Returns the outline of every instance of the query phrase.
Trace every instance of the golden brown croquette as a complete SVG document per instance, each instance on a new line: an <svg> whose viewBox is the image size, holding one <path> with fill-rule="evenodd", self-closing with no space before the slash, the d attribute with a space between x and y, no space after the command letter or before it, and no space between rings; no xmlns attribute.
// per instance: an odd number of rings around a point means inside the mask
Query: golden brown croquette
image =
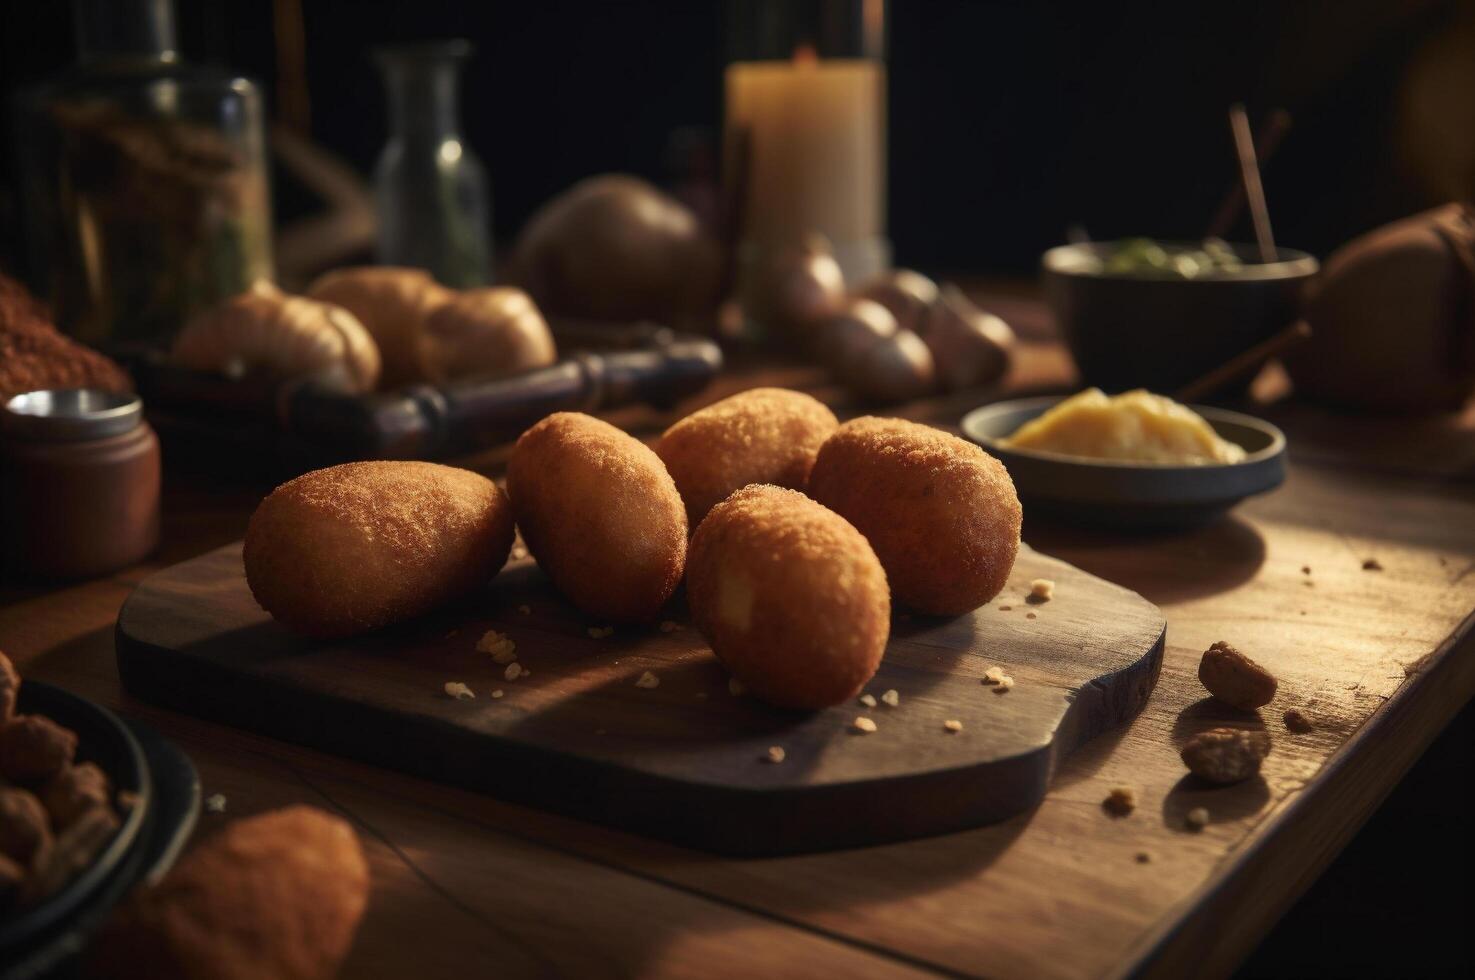
<svg viewBox="0 0 1475 980"><path fill-rule="evenodd" d="M605 621L638 622L654 619L681 580L686 560L687 520L679 492L658 456L647 446L612 425L584 414L563 412L550 415L526 431L517 442L509 462L507 485L516 519L529 550L556 586L580 609Z"/></svg>
<svg viewBox="0 0 1475 980"><path fill-rule="evenodd" d="M694 621L717 655L740 683L760 698L780 707L816 710L852 699L877 670L889 636L890 604L885 572L863 536L841 517L796 491L756 484L739 490L713 508L693 536L688 566L688 600Z"/></svg>
<svg viewBox="0 0 1475 980"><path fill-rule="evenodd" d="M317 636L339 636L368 631L419 615L488 581L506 563L513 539L513 521L508 499L491 480L467 470L425 462L370 461L350 463L310 472L278 487L258 506L249 523L244 546L245 571L252 593L263 608L294 630Z"/></svg>
<svg viewBox="0 0 1475 980"><path fill-rule="evenodd" d="M902 420L862 417L840 426L821 448L809 484L810 495L851 522L867 538L885 568L894 600L919 612L938 615L958 615L973 610L998 594L1006 583L1019 549L1022 509L1011 479L1003 464L972 443L930 427Z"/></svg>
<svg viewBox="0 0 1475 980"><path fill-rule="evenodd" d="M835 415L823 403L801 392L775 388L756 388L728 397L690 415L669 427L654 447L673 478L685 504L690 527L695 528L711 508L741 487L758 483L803 490L820 446L838 425Z"/></svg>

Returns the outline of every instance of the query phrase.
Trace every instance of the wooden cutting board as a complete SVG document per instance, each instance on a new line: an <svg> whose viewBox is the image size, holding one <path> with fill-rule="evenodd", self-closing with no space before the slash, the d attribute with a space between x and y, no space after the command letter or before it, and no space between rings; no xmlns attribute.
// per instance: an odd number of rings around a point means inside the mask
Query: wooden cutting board
<svg viewBox="0 0 1475 980"><path fill-rule="evenodd" d="M371 635L327 643L298 638L278 625L251 599L237 543L160 572L140 584L119 612L116 649L121 679L131 694L173 709L524 803L705 849L734 854L779 854L863 845L947 832L1004 819L1039 802L1062 755L1140 710L1159 675L1166 628L1163 613L1140 596L1024 547L1005 593L979 611L956 619L898 616L871 693L899 692L898 706L847 704L815 714L784 712L728 690L728 677L675 600L666 628L621 628L603 639L589 634L592 623L559 597L529 558L511 563L483 593L422 620ZM504 667L474 647L488 628L510 635L527 675L508 682ZM1055 599L1036 605L1025 600L1032 578L1054 579ZM1004 694L981 682L986 668L1001 666L1017 683ZM446 681L464 681L478 697L462 702L443 693ZM862 735L851 726L859 715L873 719L878 731ZM646 670L660 679L654 689L635 685ZM783 763L763 761L772 745L784 748ZM949 718L963 723L958 733L944 731Z"/></svg>

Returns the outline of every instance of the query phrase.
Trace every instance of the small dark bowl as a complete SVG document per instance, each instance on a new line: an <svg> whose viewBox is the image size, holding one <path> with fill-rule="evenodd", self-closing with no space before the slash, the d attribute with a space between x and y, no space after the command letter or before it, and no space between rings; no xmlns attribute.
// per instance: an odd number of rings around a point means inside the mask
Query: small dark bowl
<svg viewBox="0 0 1475 980"><path fill-rule="evenodd" d="M1199 526L1220 517L1244 498L1273 489L1284 481L1286 441L1280 430L1267 422L1236 412L1192 405L1222 438L1241 446L1248 454L1240 463L1185 466L1134 463L1093 459L1004 447L998 442L1063 399L1056 396L1000 402L977 409L962 419L962 432L1006 464L1028 516L1039 515L1081 525L1130 530L1165 530Z"/></svg>
<svg viewBox="0 0 1475 980"><path fill-rule="evenodd" d="M1287 326L1299 315L1301 290L1320 267L1313 255L1288 249L1278 249L1278 262L1260 263L1257 248L1241 245L1230 246L1247 263L1241 271L1189 279L1096 272L1093 260L1105 258L1116 244L1093 242L1060 246L1047 251L1042 258L1042 278L1046 298L1085 383L1114 392L1140 387L1168 393L1201 377ZM1170 247L1197 247L1196 243L1163 243Z"/></svg>

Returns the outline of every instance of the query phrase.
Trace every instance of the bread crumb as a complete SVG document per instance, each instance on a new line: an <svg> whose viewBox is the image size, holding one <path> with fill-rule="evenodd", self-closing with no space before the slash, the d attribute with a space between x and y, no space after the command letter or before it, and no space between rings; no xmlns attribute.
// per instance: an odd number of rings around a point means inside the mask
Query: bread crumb
<svg viewBox="0 0 1475 980"><path fill-rule="evenodd" d="M858 697L858 702L869 708L873 708L877 706L877 700L873 694L865 693Z"/></svg>
<svg viewBox="0 0 1475 980"><path fill-rule="evenodd" d="M659 678L647 669L636 681L634 686L645 689L653 689L659 686L660 682Z"/></svg>
<svg viewBox="0 0 1475 980"><path fill-rule="evenodd" d="M456 681L453 681L444 683L444 690L445 694L458 700L474 700L476 696L469 686L462 682Z"/></svg>
<svg viewBox="0 0 1475 980"><path fill-rule="evenodd" d="M1134 811L1138 803L1136 791L1133 787L1123 785L1112 788L1101 805L1111 815L1120 817L1125 816Z"/></svg>
<svg viewBox="0 0 1475 980"><path fill-rule="evenodd" d="M895 707L899 706L900 698L899 692L894 689L887 689L880 698L882 702L891 707Z"/></svg>
<svg viewBox="0 0 1475 980"><path fill-rule="evenodd" d="M781 763L785 760L786 756L785 749L781 746L775 745L769 747L765 755L760 758L769 763L776 764Z"/></svg>
<svg viewBox="0 0 1475 980"><path fill-rule="evenodd" d="M984 673L982 683L992 685L1001 683L1006 675L1001 667L994 666L987 669Z"/></svg>
<svg viewBox="0 0 1475 980"><path fill-rule="evenodd" d="M586 632L591 638L598 639L604 639L614 634L614 627L610 626L602 627L589 627Z"/></svg>
<svg viewBox="0 0 1475 980"><path fill-rule="evenodd" d="M223 794L219 793L215 793L204 800L204 806L206 811L211 814L220 814L225 812L227 808L227 797Z"/></svg>
<svg viewBox="0 0 1475 980"><path fill-rule="evenodd" d="M1303 581L1302 583L1304 587L1314 588L1315 584L1314 582L1308 579Z"/></svg>
<svg viewBox="0 0 1475 980"><path fill-rule="evenodd" d="M853 729L857 732L865 734L873 733L877 731L877 725L871 718L864 716L858 716L853 720L852 725Z"/></svg>
<svg viewBox="0 0 1475 980"><path fill-rule="evenodd" d="M503 697L504 693L503 689L496 689L491 692L491 697L494 699L499 699Z"/></svg>
<svg viewBox="0 0 1475 980"><path fill-rule="evenodd" d="M672 620L665 620L660 623L659 628L660 632L665 633L671 633L681 629L681 625Z"/></svg>
<svg viewBox="0 0 1475 980"><path fill-rule="evenodd" d="M1362 562L1362 569L1369 571L1380 571L1384 570L1380 562L1375 558L1368 558Z"/></svg>
<svg viewBox="0 0 1475 980"><path fill-rule="evenodd" d="M1138 851L1135 856L1136 863L1143 864L1150 863L1152 858L1150 853L1146 851Z"/></svg>
<svg viewBox="0 0 1475 980"><path fill-rule="evenodd" d="M1189 810L1185 816L1185 824L1190 830L1199 831L1208 825L1210 818L1210 814L1206 807L1196 807Z"/></svg>
<svg viewBox="0 0 1475 980"><path fill-rule="evenodd" d="M1012 611L1013 606L1007 605L1002 605L998 607L999 611Z"/></svg>
<svg viewBox="0 0 1475 980"><path fill-rule="evenodd" d="M1311 575L1312 573L1310 566L1303 565L1300 570L1303 575Z"/></svg>
<svg viewBox="0 0 1475 980"><path fill-rule="evenodd" d="M532 611L530 606L526 604L522 604L518 606L518 612L522 615L526 616L531 614Z"/></svg>
<svg viewBox="0 0 1475 980"><path fill-rule="evenodd" d="M1026 619L1033 620L1037 619L1037 614L1033 612L1026 613Z"/></svg>
<svg viewBox="0 0 1475 980"><path fill-rule="evenodd" d="M1010 675L1003 675L993 688L994 693L999 694L1005 693L1012 689L1015 684L1014 678Z"/></svg>
<svg viewBox="0 0 1475 980"><path fill-rule="evenodd" d="M490 653L494 661L499 664L508 664L516 659L516 644L511 638L494 630L488 630L476 644L476 651Z"/></svg>
<svg viewBox="0 0 1475 980"><path fill-rule="evenodd" d="M504 678L508 681L514 681L525 673L521 665L514 661L507 666L504 672Z"/></svg>
<svg viewBox="0 0 1475 980"><path fill-rule="evenodd" d="M963 726L960 720L948 719L943 722L943 726L944 730L950 733L957 733L963 731Z"/></svg>
<svg viewBox="0 0 1475 980"><path fill-rule="evenodd" d="M1035 579L1031 583L1028 601L1039 603L1052 600L1056 582L1048 579Z"/></svg>
<svg viewBox="0 0 1475 980"><path fill-rule="evenodd" d="M746 688L744 684L735 677L729 677L728 682L728 687L729 693L733 696L741 696L746 692Z"/></svg>
<svg viewBox="0 0 1475 980"><path fill-rule="evenodd" d="M1296 733L1304 734L1314 730L1314 725L1308 716L1298 709L1290 708L1283 713L1283 722L1287 730Z"/></svg>

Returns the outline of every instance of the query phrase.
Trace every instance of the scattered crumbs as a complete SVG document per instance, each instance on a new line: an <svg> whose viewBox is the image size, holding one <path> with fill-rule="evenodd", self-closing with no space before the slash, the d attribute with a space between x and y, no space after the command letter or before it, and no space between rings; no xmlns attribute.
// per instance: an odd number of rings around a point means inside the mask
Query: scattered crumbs
<svg viewBox="0 0 1475 980"><path fill-rule="evenodd" d="M960 720L952 719L948 719L943 722L943 726L944 730L950 733L957 733L963 731L963 726Z"/></svg>
<svg viewBox="0 0 1475 980"><path fill-rule="evenodd" d="M496 689L491 692L491 697L494 699L499 699L503 697L504 693L503 689Z"/></svg>
<svg viewBox="0 0 1475 980"><path fill-rule="evenodd" d="M1303 575L1311 575L1312 573L1310 566L1303 565L1300 570Z"/></svg>
<svg viewBox="0 0 1475 980"><path fill-rule="evenodd" d="M1294 708L1290 708L1283 713L1283 721L1287 731L1304 734L1313 730L1314 726L1310 719L1301 710Z"/></svg>
<svg viewBox="0 0 1475 980"><path fill-rule="evenodd" d="M1001 683L1006 675L1002 668L994 665L986 670L982 679L982 683L986 684L995 685Z"/></svg>
<svg viewBox="0 0 1475 980"><path fill-rule="evenodd" d="M509 664L516 659L516 644L510 637L495 630L487 630L476 644L476 651L490 653L494 661L499 664Z"/></svg>
<svg viewBox="0 0 1475 980"><path fill-rule="evenodd" d="M1004 675L992 689L997 694L1002 694L1012 689L1015 684L1014 679L1009 675Z"/></svg>
<svg viewBox="0 0 1475 980"><path fill-rule="evenodd" d="M1002 605L998 607L999 611L1005 611L1003 612L1011 611L1013 607L1010 605Z"/></svg>
<svg viewBox="0 0 1475 980"><path fill-rule="evenodd" d="M586 632L591 638L598 639L604 639L614 634L614 627L610 626L602 627L589 627Z"/></svg>
<svg viewBox="0 0 1475 980"><path fill-rule="evenodd" d="M204 804L205 810L211 814L220 814L225 812L227 807L227 798L224 794L216 793L205 799Z"/></svg>
<svg viewBox="0 0 1475 980"><path fill-rule="evenodd" d="M1300 610L1299 615L1304 616L1308 615L1306 610Z"/></svg>
<svg viewBox="0 0 1475 980"><path fill-rule="evenodd" d="M1052 599L1055 586L1055 581L1047 579L1036 579L1031 582L1030 591L1027 601L1041 603Z"/></svg>
<svg viewBox="0 0 1475 980"><path fill-rule="evenodd" d="M871 718L864 716L857 716L852 723L852 727L856 732L866 734L877 732L877 725Z"/></svg>
<svg viewBox="0 0 1475 980"><path fill-rule="evenodd" d="M1363 561L1361 566L1364 571L1380 571L1384 570L1382 564L1375 558L1368 558Z"/></svg>
<svg viewBox="0 0 1475 980"><path fill-rule="evenodd" d="M728 682L728 687L729 693L733 696L741 696L746 692L746 688L744 684L735 677L729 677Z"/></svg>
<svg viewBox="0 0 1475 980"><path fill-rule="evenodd" d="M528 557L529 553L525 547L520 545L514 547L511 552L511 557L515 560L522 560Z"/></svg>
<svg viewBox="0 0 1475 980"><path fill-rule="evenodd" d="M1315 584L1312 580L1304 580L1302 583L1304 587L1313 588Z"/></svg>
<svg viewBox="0 0 1475 980"><path fill-rule="evenodd" d="M635 687L646 689L653 689L659 686L660 680L655 674L646 669L635 682Z"/></svg>
<svg viewBox="0 0 1475 980"><path fill-rule="evenodd" d="M140 798L138 792L131 790L120 790L116 795L116 803L119 808L123 810L132 810L138 803Z"/></svg>
<svg viewBox="0 0 1475 980"><path fill-rule="evenodd" d="M700 691L695 694L695 700L706 700L708 696L707 692L704 691Z"/></svg>
<svg viewBox="0 0 1475 980"><path fill-rule="evenodd" d="M764 756L760 757L766 762L774 764L782 763L786 757L785 749L781 746L775 745L769 747Z"/></svg>
<svg viewBox="0 0 1475 980"><path fill-rule="evenodd" d="M527 604L522 604L518 606L519 614L526 616L531 614L531 607Z"/></svg>
<svg viewBox="0 0 1475 980"><path fill-rule="evenodd" d="M1140 851L1136 853L1135 858L1136 862L1140 864L1149 864L1152 859L1150 852L1144 851Z"/></svg>
<svg viewBox="0 0 1475 980"><path fill-rule="evenodd" d="M865 693L858 698L859 703L869 708L873 708L877 706L877 700L873 694Z"/></svg>
<svg viewBox="0 0 1475 980"><path fill-rule="evenodd" d="M671 633L681 629L680 624L672 620L664 620L659 625L660 632L665 633Z"/></svg>
<svg viewBox="0 0 1475 980"><path fill-rule="evenodd" d="M519 663L515 662L508 664L504 673L504 678L508 681L513 681L526 673Z"/></svg>
<svg viewBox="0 0 1475 980"><path fill-rule="evenodd" d="M1196 807L1189 810L1185 816L1185 824L1190 830L1199 831L1208 825L1210 818L1209 811L1204 807Z"/></svg>
<svg viewBox="0 0 1475 980"><path fill-rule="evenodd" d="M1138 801L1136 792L1133 787L1123 785L1112 788L1100 805L1111 815L1121 817L1130 814L1137 806Z"/></svg>
<svg viewBox="0 0 1475 980"><path fill-rule="evenodd" d="M1026 613L1026 618L1032 620L1037 619L1037 614L1033 612Z"/></svg>
<svg viewBox="0 0 1475 980"><path fill-rule="evenodd" d="M462 682L456 681L452 681L444 683L444 691L447 696L460 700L470 700L475 699L475 695L469 686Z"/></svg>

